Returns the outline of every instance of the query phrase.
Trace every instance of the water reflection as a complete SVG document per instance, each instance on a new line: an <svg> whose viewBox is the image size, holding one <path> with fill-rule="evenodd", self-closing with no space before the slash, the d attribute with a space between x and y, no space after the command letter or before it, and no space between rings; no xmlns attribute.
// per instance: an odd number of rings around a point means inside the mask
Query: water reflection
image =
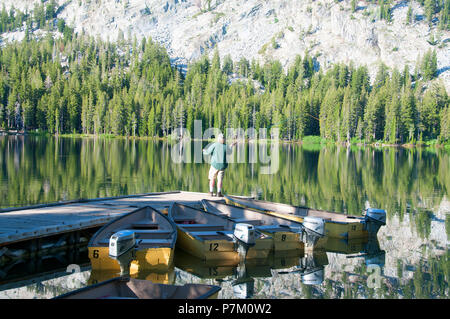
<svg viewBox="0 0 450 319"><path fill-rule="evenodd" d="M224 188L228 194L252 195L260 194L262 199L343 212L360 215L368 201L372 206L383 208L391 215L412 212L419 208L431 209L450 193L450 151L438 149L388 149L328 147L311 149L305 146L281 144L279 151L280 166L276 174L271 175L259 174L259 169L267 164L259 162L250 163L249 144L244 144L241 151L245 153L246 163L237 162L237 157L226 172ZM90 198L182 189L189 191L208 192L208 163L195 163L191 153L192 163L174 163L171 154L173 144L143 140L80 138L50 138L31 136L0 136L0 207L31 205L38 203L83 198Z"/></svg>
<svg viewBox="0 0 450 319"><path fill-rule="evenodd" d="M230 283L235 298L249 298L253 297L254 291L254 286L255 278L266 277L271 277L274 270L294 267L298 265L302 262L303 254L299 255L297 253L271 254L265 259L252 259L242 263L236 261L210 260L206 261L192 255L178 248L175 253L174 263L176 267L201 279L213 279L215 284L222 285L225 283Z"/></svg>
<svg viewBox="0 0 450 319"><path fill-rule="evenodd" d="M246 264L239 272L238 265L204 265L199 262L195 268L182 263L178 257L172 272L164 273L142 274L142 278L169 283L222 280L223 289L218 297L235 298L232 282L236 282L236 294L256 298L448 298L449 267L448 236L450 229L450 150L432 149L311 147L296 145L280 145L280 167L276 175L258 174L261 163L232 163L226 173L224 183L225 193L258 196L264 200L345 212L359 216L367 205L387 210L387 225L380 229L375 248L367 247L374 243L329 241L324 249L309 255L274 258L263 265ZM173 163L171 159L171 143L144 140L77 138L51 138L27 136L0 136L0 207L19 206L70 199L115 196L149 192L177 190L208 192L208 163ZM30 270L39 274L38 267L32 268L33 263L0 264L0 296L8 289L16 289L10 284ZM382 278L379 289L368 284L369 277L376 273L370 265L378 265ZM88 271L85 284L114 275ZM53 259L41 259L44 273ZM249 149L244 146L239 152L248 157ZM305 269L315 270L309 277ZM30 288L38 294L40 289Z"/></svg>
<svg viewBox="0 0 450 319"><path fill-rule="evenodd" d="M134 273L130 275L131 278L145 280L149 280L155 283L166 284L175 284L175 270L173 265L170 267L165 267L165 269L159 268L154 269L150 268ZM90 285L94 284L120 276L120 272L118 271L96 269L92 269L90 275L89 279L87 283Z"/></svg>
<svg viewBox="0 0 450 319"><path fill-rule="evenodd" d="M377 266L382 270L385 263L385 251L380 249L379 242L375 237L370 239L349 241L340 239L323 240L319 249L305 252L299 255L284 256L270 255L267 259L248 261L244 263L236 263L220 261L204 261L181 250L176 251L174 263L176 267L191 274L199 279L213 279L216 284L223 285L230 282L231 287L223 289L225 295L232 293L232 298L253 298L255 293L255 280L263 278L267 280L276 276L284 275L297 278L305 286L321 286L325 279L325 268L329 264L328 253L339 254L343 255L347 258L358 258L364 261L367 266ZM300 297L294 294L291 298Z"/></svg>

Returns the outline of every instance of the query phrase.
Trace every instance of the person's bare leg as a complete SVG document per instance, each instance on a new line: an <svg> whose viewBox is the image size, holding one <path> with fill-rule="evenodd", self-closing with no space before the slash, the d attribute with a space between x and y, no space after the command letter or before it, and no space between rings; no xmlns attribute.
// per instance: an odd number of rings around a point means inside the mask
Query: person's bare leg
<svg viewBox="0 0 450 319"><path fill-rule="evenodd" d="M218 196L221 196L222 194L221 189L222 191L222 184L223 176L220 174L219 173L217 184L217 192Z"/></svg>
<svg viewBox="0 0 450 319"><path fill-rule="evenodd" d="M214 192L214 190L215 178L212 178L210 181L209 187L210 189L210 194L211 196Z"/></svg>

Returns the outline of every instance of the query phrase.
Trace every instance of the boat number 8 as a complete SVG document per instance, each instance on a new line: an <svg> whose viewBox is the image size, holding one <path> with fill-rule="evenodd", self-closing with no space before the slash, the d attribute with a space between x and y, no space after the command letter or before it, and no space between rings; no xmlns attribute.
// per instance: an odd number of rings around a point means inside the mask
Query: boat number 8
<svg viewBox="0 0 450 319"><path fill-rule="evenodd" d="M211 243L209 247L209 250L212 251L217 251L218 249L218 243Z"/></svg>
<svg viewBox="0 0 450 319"><path fill-rule="evenodd" d="M281 240L284 241L286 240L286 236L284 233L281 237Z"/></svg>

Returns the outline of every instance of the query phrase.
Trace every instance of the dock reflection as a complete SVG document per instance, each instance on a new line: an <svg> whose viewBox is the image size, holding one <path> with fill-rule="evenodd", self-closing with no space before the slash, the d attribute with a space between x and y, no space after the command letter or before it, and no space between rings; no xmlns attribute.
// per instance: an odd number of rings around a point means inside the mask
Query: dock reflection
<svg viewBox="0 0 450 319"><path fill-rule="evenodd" d="M301 277L301 282L306 285L320 285L324 281L325 271L325 267L329 264L328 253L333 253L342 254L349 258L363 258L367 266L372 265L383 267L385 262L385 251L380 249L377 238L367 238L354 240L332 239L324 240L319 248L309 251L303 251L299 254L293 255L277 255L271 254L268 258L259 260L250 260L241 263L237 262L223 260L207 261L201 259L181 250L176 250L174 262L176 267L193 275L201 279L213 279L219 284L227 282L231 283L233 289L233 293L236 298L251 298L254 294L255 278L266 278L273 277L276 272L277 275L292 274L297 274Z"/></svg>

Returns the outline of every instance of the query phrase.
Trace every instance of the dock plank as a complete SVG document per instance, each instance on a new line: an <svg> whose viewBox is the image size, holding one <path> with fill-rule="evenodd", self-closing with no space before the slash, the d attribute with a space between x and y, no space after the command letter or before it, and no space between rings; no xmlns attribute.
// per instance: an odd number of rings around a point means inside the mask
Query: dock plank
<svg viewBox="0 0 450 319"><path fill-rule="evenodd" d="M4 209L0 209L0 245L6 245L13 242L28 240L39 237L55 235L61 233L93 227L101 226L118 217L144 206L150 206L159 210L169 207L176 201L181 203L193 205L200 204L201 199L215 199L204 193L174 191L173 192L135 195L118 197L76 201L70 201L61 203L41 204L27 207Z"/></svg>

